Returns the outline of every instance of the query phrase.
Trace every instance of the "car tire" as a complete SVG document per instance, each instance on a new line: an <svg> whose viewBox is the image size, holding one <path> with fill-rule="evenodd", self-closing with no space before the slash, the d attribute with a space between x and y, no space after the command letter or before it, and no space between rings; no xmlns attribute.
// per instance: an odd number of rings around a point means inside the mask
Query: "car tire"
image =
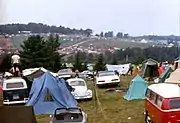
<svg viewBox="0 0 180 123"><path fill-rule="evenodd" d="M93 99L94 98L89 98L88 101L92 101Z"/></svg>
<svg viewBox="0 0 180 123"><path fill-rule="evenodd" d="M153 123L151 120L151 119L147 111L146 110L145 119L145 123Z"/></svg>
<svg viewBox="0 0 180 123"><path fill-rule="evenodd" d="M95 87L97 88L101 88L99 87L101 86L96 84Z"/></svg>

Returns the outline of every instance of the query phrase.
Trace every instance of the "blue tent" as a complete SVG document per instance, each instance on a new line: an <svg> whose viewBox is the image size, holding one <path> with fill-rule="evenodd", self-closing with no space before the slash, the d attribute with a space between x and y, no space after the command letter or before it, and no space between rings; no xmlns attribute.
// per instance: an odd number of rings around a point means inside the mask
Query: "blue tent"
<svg viewBox="0 0 180 123"><path fill-rule="evenodd" d="M32 87L30 93L30 98L27 104L25 105L29 106L33 106L36 115L37 114L53 114L55 109L58 108L67 108L72 107L70 108L77 107L77 103L74 97L71 93L67 88L65 82L58 78L53 76L50 72L45 72L41 77L34 79Z"/></svg>
<svg viewBox="0 0 180 123"><path fill-rule="evenodd" d="M148 86L148 82L147 84L144 79L142 79L138 74L132 81L130 86L126 94L125 96L124 94L124 98L129 101L132 100L146 99L145 98L145 94Z"/></svg>

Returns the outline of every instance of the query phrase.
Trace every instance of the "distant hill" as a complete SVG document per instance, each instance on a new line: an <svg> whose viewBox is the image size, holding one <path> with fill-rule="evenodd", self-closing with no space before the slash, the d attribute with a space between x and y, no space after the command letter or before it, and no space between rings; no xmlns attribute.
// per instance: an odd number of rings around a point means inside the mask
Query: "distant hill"
<svg viewBox="0 0 180 123"><path fill-rule="evenodd" d="M19 36L15 35L17 36L12 36L10 39L10 40L15 48L21 49L21 45L23 45L23 42L30 36L22 35L17 35ZM71 41L65 40L63 40L59 39L59 41L63 47L65 44L65 46L68 45L68 46L72 44L68 44L70 42L71 43ZM42 35L40 36L43 36L45 38L48 36ZM1 47L1 43L0 41L0 45Z"/></svg>
<svg viewBox="0 0 180 123"><path fill-rule="evenodd" d="M164 36L150 35L145 36L147 35L143 36L134 37L134 39L142 39L153 40L157 41L155 40L161 40L174 41L180 41L180 36L176 36L172 35L168 36Z"/></svg>
<svg viewBox="0 0 180 123"><path fill-rule="evenodd" d="M120 40L116 39L115 41L115 39L107 40L99 39L101 40L94 40L86 42L80 45L80 46L85 47L90 47L88 46L93 45L97 48L103 48L114 47L122 49L137 47L143 48L147 48L153 46L151 45L156 45L156 43L149 43L133 42L132 41L125 39L127 40L123 39L125 40Z"/></svg>
<svg viewBox="0 0 180 123"><path fill-rule="evenodd" d="M86 36L90 35L92 32L92 30L90 29L84 29L86 30L80 29L74 29L66 28L62 26L56 27L58 26L50 26L45 24L39 23L34 23L22 24L16 23L18 24L12 24L0 25L0 34L18 34L20 30L21 32L24 31L34 33L52 33L69 34L88 35Z"/></svg>

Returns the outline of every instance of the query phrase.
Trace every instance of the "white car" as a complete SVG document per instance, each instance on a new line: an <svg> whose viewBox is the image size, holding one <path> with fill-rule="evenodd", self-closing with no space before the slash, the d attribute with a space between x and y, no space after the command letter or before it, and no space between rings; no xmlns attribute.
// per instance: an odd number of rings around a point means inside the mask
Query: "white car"
<svg viewBox="0 0 180 123"><path fill-rule="evenodd" d="M118 85L120 83L120 79L118 75L113 71L101 71L97 73L96 78L96 84L97 86L106 85Z"/></svg>
<svg viewBox="0 0 180 123"><path fill-rule="evenodd" d="M70 78L72 79L68 79L67 81L70 86L75 89L73 92L70 92L74 95L75 99L79 100L82 99L92 99L92 92L89 88L88 90L85 80L80 78Z"/></svg>

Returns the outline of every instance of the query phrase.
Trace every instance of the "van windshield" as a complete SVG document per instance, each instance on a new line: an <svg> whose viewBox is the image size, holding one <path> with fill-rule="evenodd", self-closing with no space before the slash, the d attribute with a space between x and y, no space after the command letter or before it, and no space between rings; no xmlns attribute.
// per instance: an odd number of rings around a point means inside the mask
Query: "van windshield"
<svg viewBox="0 0 180 123"><path fill-rule="evenodd" d="M174 100L170 100L169 103L169 108L172 109L180 109L180 99L172 99Z"/></svg>
<svg viewBox="0 0 180 123"><path fill-rule="evenodd" d="M18 88L23 88L24 86L22 82L18 82L14 83L7 83L6 86L7 89Z"/></svg>

